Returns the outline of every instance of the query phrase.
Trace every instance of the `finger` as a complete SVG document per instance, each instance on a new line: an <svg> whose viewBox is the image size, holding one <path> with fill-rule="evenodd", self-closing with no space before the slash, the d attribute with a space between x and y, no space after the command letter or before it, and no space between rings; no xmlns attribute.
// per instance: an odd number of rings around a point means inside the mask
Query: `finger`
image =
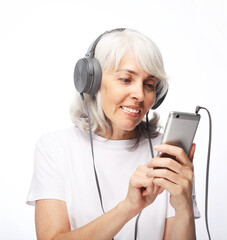
<svg viewBox="0 0 227 240"><path fill-rule="evenodd" d="M145 165L141 165L139 166L138 166L136 170L132 176L131 175L130 182L131 186L135 188L145 188L145 189L152 184L152 178L148 178L146 174L147 174L148 169ZM153 189L152 190L153 192Z"/></svg>
<svg viewBox="0 0 227 240"><path fill-rule="evenodd" d="M149 194L152 193L153 193L154 188L154 184L152 183L153 184L149 185L146 189Z"/></svg>
<svg viewBox="0 0 227 240"><path fill-rule="evenodd" d="M147 166L143 165L139 165L136 170L133 174L132 177L142 178L146 178L146 173L148 169Z"/></svg>
<svg viewBox="0 0 227 240"><path fill-rule="evenodd" d="M154 184L159 186L163 189L167 190L170 194L176 193L176 192L178 189L178 185L172 182L171 182L166 179L162 178L154 178L153 183L154 181Z"/></svg>
<svg viewBox="0 0 227 240"><path fill-rule="evenodd" d="M196 145L197 144L193 143L190 150L189 157L189 159L192 163L193 161L194 155L196 147Z"/></svg>
<svg viewBox="0 0 227 240"><path fill-rule="evenodd" d="M143 189L142 194L143 196L147 196L148 195L153 194L154 184L153 183L147 187Z"/></svg>
<svg viewBox="0 0 227 240"><path fill-rule="evenodd" d="M153 194L157 195L162 193L164 190L165 189L155 184L153 184L154 186Z"/></svg>
<svg viewBox="0 0 227 240"><path fill-rule="evenodd" d="M144 165L141 165L137 167L137 169L133 175L130 180L131 186L135 188L140 189L143 196L146 196L152 194L158 194L158 192L162 193L161 189L159 192L159 186L153 184L153 178L151 177L147 177L147 173L149 169L148 167Z"/></svg>
<svg viewBox="0 0 227 240"><path fill-rule="evenodd" d="M164 153L166 153L170 155L175 156L177 161L184 165L188 165L190 161L187 160L189 160L188 157L183 149L179 147L170 145L168 144L160 144L162 145L155 146L154 149L159 152Z"/></svg>
<svg viewBox="0 0 227 240"><path fill-rule="evenodd" d="M167 190L170 194L170 195L178 198L183 196L188 198L188 200L191 199L191 185L190 188L183 186L175 184L163 178L154 178L153 182L154 182L155 185L158 185L163 188Z"/></svg>
<svg viewBox="0 0 227 240"><path fill-rule="evenodd" d="M164 158L156 157L154 158L149 162L147 166L149 169L152 168L167 168L177 173L181 173L180 172L182 168L182 165L176 161L170 158Z"/></svg>
<svg viewBox="0 0 227 240"><path fill-rule="evenodd" d="M133 175L130 180L130 183L132 187L137 188L142 188L142 187L146 188L152 184L152 180L154 179L150 178L146 177L147 176L142 177L134 175Z"/></svg>
<svg viewBox="0 0 227 240"><path fill-rule="evenodd" d="M165 189L163 187L159 187L158 193L156 194L161 194Z"/></svg>
<svg viewBox="0 0 227 240"><path fill-rule="evenodd" d="M142 192L142 196L145 197L149 195L150 195L150 192L146 190L148 189L144 189Z"/></svg>
<svg viewBox="0 0 227 240"><path fill-rule="evenodd" d="M151 168L153 166L150 166L150 162L151 163L153 159L152 160L147 163L146 162L146 167Z"/></svg>
<svg viewBox="0 0 227 240"><path fill-rule="evenodd" d="M177 174L165 168L161 168L163 169L153 169L147 172L147 177L154 178L164 178L176 184L179 184L181 181L181 177L180 179L179 174Z"/></svg>

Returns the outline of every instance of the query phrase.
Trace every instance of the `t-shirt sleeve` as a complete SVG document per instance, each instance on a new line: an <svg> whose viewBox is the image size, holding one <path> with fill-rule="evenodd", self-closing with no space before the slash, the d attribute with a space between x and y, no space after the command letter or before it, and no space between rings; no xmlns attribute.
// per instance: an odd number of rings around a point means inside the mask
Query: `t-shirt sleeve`
<svg viewBox="0 0 227 240"><path fill-rule="evenodd" d="M57 140L54 136L45 135L39 139L36 145L34 157L34 170L30 188L27 198L27 204L31 205L35 205L35 201L41 199L56 199L65 201L65 185L64 168L62 152Z"/></svg>
<svg viewBox="0 0 227 240"><path fill-rule="evenodd" d="M195 184L195 175L193 179L192 192L193 207L194 213L194 218L197 219L201 217L200 212L198 208L196 199Z"/></svg>

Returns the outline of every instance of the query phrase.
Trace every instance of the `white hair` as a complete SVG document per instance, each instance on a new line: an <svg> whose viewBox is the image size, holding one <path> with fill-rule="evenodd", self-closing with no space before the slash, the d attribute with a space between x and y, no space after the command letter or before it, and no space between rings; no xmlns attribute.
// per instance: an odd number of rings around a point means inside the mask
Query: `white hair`
<svg viewBox="0 0 227 240"><path fill-rule="evenodd" d="M164 95L168 88L167 79L161 54L154 42L144 35L134 30L126 29L123 31L114 31L104 34L97 44L95 51L95 57L99 62L103 71L108 68L112 67L117 70L122 59L127 54L131 54L135 58L140 69L157 78L158 82L156 92L159 92L156 102ZM111 128L110 124L103 111L101 105L101 100L100 91L95 95L89 95L85 94L85 99L89 108L92 130L94 132L98 131L101 135L106 133L106 127ZM75 100L70 109L72 121L79 128L87 132L88 130L88 116L78 93Z"/></svg>

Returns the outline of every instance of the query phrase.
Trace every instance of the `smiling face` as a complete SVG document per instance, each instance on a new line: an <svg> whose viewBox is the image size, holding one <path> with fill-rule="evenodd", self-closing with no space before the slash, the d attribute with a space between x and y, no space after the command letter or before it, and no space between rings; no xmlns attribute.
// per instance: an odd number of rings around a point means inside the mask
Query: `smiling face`
<svg viewBox="0 0 227 240"><path fill-rule="evenodd" d="M106 116L109 120L111 124L113 129L113 133L110 139L126 139L134 137L134 130L137 125L142 121L144 116L155 103L156 93L155 89L157 81L155 77L143 71L139 68L135 59L130 55L126 55L121 61L117 70L116 71L112 68L106 69L103 73L101 88L101 102L102 108ZM109 132L108 131L104 137L108 136Z"/></svg>

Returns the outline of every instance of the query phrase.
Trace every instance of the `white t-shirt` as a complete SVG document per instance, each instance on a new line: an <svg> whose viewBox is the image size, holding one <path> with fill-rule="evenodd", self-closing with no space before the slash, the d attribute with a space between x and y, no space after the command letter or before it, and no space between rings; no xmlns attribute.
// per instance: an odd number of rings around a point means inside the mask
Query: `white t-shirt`
<svg viewBox="0 0 227 240"><path fill-rule="evenodd" d="M27 203L34 206L37 199L58 199L66 202L71 228L73 230L82 226L90 222L103 214L101 207L95 178L89 136L74 126L65 130L49 133L42 136L39 140L36 147L35 154L34 172L29 193L27 199ZM103 201L104 210L106 212L114 207L121 201L125 199L128 189L129 180L138 165L147 163L151 158L149 143L147 139L141 141L138 148L133 150L129 150L132 140L107 140L94 134L93 137L95 163ZM169 195L165 190L153 203L142 211L138 224L138 240L158 240L162 239L165 225L166 218L174 216L175 212L169 202ZM115 240L127 240L134 239L135 221L136 217L129 221L115 237ZM152 140L153 145L160 144L161 138L161 134L157 138ZM199 212L194 201L194 213L195 217L199 217Z"/></svg>

